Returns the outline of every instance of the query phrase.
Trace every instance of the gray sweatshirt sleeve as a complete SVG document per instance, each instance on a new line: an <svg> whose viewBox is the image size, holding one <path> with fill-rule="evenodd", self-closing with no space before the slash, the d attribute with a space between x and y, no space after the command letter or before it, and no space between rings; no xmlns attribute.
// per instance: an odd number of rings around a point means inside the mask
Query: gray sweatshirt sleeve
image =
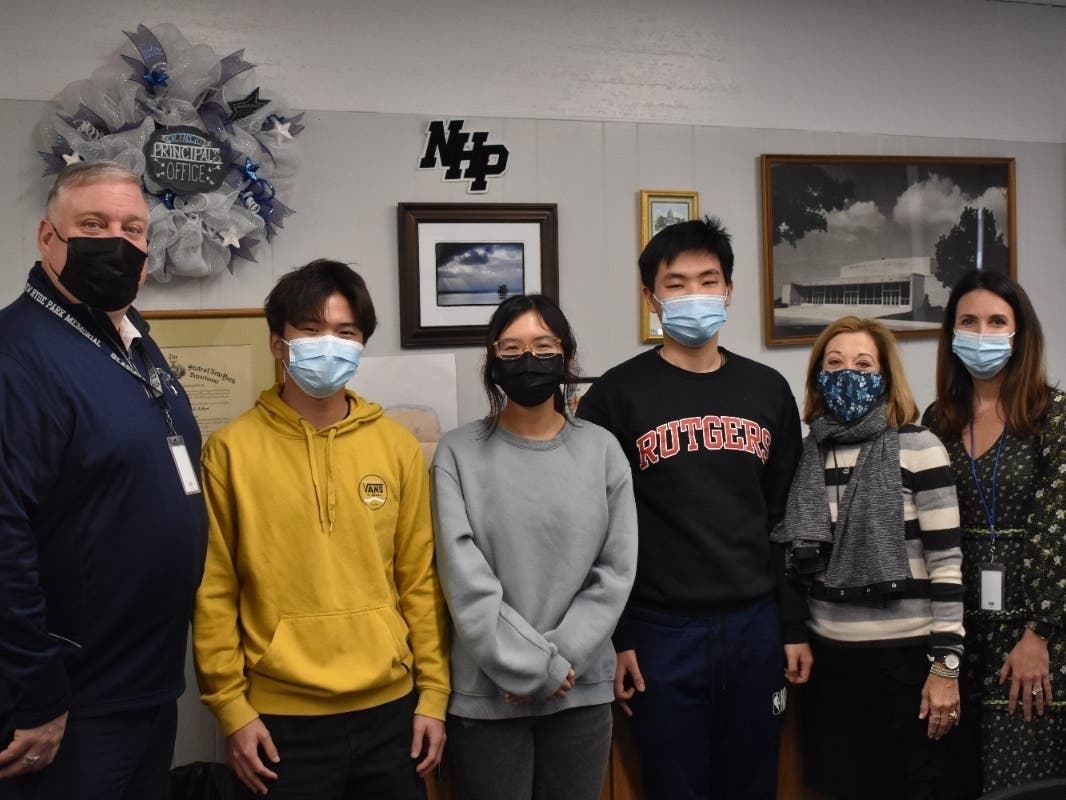
<svg viewBox="0 0 1066 800"><path fill-rule="evenodd" d="M605 468L607 486L608 528L603 546L581 590L574 598L558 626L544 634L572 664L578 679L589 665L589 660L612 634L626 604L635 577L637 557L637 519L630 467L619 445L612 438L608 444Z"/></svg>
<svg viewBox="0 0 1066 800"><path fill-rule="evenodd" d="M558 653L558 648L538 632L504 601L502 585L474 540L461 487L454 474L447 469L450 454L438 449L433 468L433 513L439 576L453 622L454 634L473 656L481 670L502 690L518 695L544 699L557 691L572 665Z"/></svg>

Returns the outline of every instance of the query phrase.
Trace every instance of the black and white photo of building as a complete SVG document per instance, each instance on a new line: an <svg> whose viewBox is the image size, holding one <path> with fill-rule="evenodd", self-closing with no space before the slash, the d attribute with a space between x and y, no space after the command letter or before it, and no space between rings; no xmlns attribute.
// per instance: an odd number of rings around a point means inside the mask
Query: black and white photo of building
<svg viewBox="0 0 1066 800"><path fill-rule="evenodd" d="M935 334L951 287L965 270L974 266L1013 274L1012 231L1012 162L1008 159L987 159L763 156L767 262L766 286L767 342L773 344L808 342L831 321L848 314L881 319L901 336Z"/></svg>

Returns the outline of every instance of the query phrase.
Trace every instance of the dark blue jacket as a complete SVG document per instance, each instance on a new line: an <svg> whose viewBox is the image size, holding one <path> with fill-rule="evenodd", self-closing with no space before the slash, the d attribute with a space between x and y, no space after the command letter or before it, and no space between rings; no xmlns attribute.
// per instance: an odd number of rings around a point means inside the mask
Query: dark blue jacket
<svg viewBox="0 0 1066 800"><path fill-rule="evenodd" d="M56 305L58 316L25 293L0 312L0 675L14 701L14 725L19 728L35 727L70 709L71 717L94 716L155 705L176 699L184 690L184 660L190 615L205 556L206 522L201 494L185 495L168 444L163 403L110 356L125 351L107 317L61 298L38 264L30 272L28 285ZM135 311L128 314L144 334L142 351L135 344L132 363L146 377L145 355L160 370L165 401L198 473L201 438L187 398ZM94 344L62 318L66 311L99 340Z"/></svg>

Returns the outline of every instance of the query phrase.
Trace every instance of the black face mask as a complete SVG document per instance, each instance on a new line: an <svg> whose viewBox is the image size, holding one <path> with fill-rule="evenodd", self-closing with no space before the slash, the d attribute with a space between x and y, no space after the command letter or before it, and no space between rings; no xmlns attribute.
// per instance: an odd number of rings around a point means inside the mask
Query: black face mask
<svg viewBox="0 0 1066 800"><path fill-rule="evenodd" d="M56 232L57 237L67 245L67 256L64 268L58 275L58 282L78 300L87 305L107 312L116 311L130 305L136 297L142 271L147 254L123 237L71 237L66 241Z"/></svg>
<svg viewBox="0 0 1066 800"><path fill-rule="evenodd" d="M511 401L526 407L535 407L545 402L558 390L564 376L562 355L558 354L545 358L538 358L527 352L517 359L495 359L492 365L492 379L504 392Z"/></svg>

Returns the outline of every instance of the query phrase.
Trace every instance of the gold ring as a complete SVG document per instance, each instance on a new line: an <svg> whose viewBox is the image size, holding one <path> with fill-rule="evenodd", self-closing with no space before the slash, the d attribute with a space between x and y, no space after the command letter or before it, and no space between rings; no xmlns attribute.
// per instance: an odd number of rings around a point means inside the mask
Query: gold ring
<svg viewBox="0 0 1066 800"><path fill-rule="evenodd" d="M958 712L953 710L948 714L949 719L953 720L953 721L957 719L958 717Z"/></svg>
<svg viewBox="0 0 1066 800"><path fill-rule="evenodd" d="M41 756L36 754L26 754L23 760L28 766L32 766L36 764L41 760Z"/></svg>

